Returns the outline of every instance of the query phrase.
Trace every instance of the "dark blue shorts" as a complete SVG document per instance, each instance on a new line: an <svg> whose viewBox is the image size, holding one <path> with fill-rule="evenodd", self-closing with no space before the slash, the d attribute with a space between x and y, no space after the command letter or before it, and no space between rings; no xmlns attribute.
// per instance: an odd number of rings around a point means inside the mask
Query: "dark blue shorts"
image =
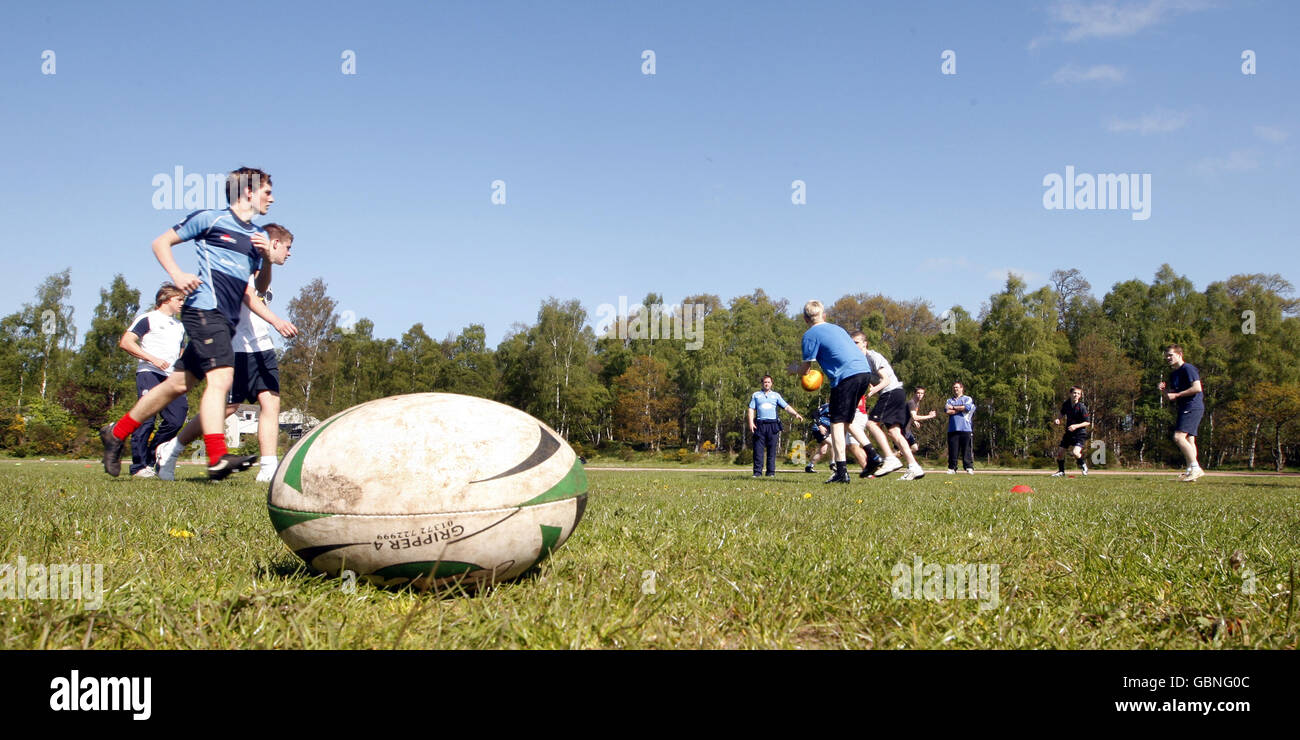
<svg viewBox="0 0 1300 740"><path fill-rule="evenodd" d="M1176 417L1175 432L1183 432L1190 436L1197 436L1200 422L1204 413L1204 407L1184 409L1176 409Z"/></svg>
<svg viewBox="0 0 1300 740"><path fill-rule="evenodd" d="M278 394L280 389L276 356L272 349L257 353L235 353L234 372L234 380L227 400L229 404L248 403L256 403L258 395L264 391L271 391Z"/></svg>

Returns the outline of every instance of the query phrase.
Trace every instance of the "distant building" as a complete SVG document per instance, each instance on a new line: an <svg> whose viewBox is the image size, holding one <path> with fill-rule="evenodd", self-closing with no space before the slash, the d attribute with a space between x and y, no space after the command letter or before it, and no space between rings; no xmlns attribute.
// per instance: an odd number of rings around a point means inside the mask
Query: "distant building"
<svg viewBox="0 0 1300 740"><path fill-rule="evenodd" d="M240 404L234 415L227 418L225 428L228 447L237 448L243 435L256 435L258 430L258 421L260 413L260 406L253 404ZM294 441L319 424L320 420L296 409L280 412L278 419L279 429L287 434Z"/></svg>

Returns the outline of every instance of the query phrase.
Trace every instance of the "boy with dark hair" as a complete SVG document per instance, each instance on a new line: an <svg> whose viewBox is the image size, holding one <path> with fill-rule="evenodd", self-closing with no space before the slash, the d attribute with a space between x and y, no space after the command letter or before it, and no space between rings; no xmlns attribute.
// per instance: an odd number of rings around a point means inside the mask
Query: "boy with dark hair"
<svg viewBox="0 0 1300 740"><path fill-rule="evenodd" d="M252 218L266 213L273 201L270 176L258 169L240 168L227 177L229 207L222 210L198 210L152 241L153 253L174 284L188 294L180 316L190 342L167 379L146 394L120 420L101 429L100 436L104 445L103 466L108 475L118 476L124 439L140 425L200 381L207 381L199 408L211 479L219 480L236 471L249 468L257 457L229 455L223 432L226 398L233 381L234 354L232 340L243 296L255 290L266 290L271 276L262 259L270 244ZM199 271L197 275L182 271L171 252L176 245L192 239L196 245Z"/></svg>
<svg viewBox="0 0 1300 740"><path fill-rule="evenodd" d="M1091 425L1089 411L1082 401L1083 389L1074 385L1070 390L1069 400L1064 401L1053 423L1059 427L1065 420L1064 434L1055 453L1059 470L1050 477L1065 477L1065 454L1067 450L1073 457L1083 476L1087 476L1088 469L1082 454L1082 450L1088 439L1088 430Z"/></svg>
<svg viewBox="0 0 1300 740"><path fill-rule="evenodd" d="M1171 403L1175 403L1176 418L1173 439L1183 453L1188 466L1185 472L1178 477L1181 482L1194 482L1205 474L1199 465L1196 441L1200 422L1205 410L1201 381L1197 368L1184 360L1182 347L1172 343L1166 349L1164 357L1172 369L1168 383L1163 381L1158 384L1159 389Z"/></svg>

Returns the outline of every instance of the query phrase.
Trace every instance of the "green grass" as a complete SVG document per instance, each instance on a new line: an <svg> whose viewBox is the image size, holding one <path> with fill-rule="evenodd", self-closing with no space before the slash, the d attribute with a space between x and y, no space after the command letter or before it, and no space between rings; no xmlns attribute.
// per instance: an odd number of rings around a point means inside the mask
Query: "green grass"
<svg viewBox="0 0 1300 740"><path fill-rule="evenodd" d="M1300 556L1300 480L1292 478L1206 478L1191 486L1168 478L1111 476L1053 480L1040 475L930 475L920 482L854 480L851 486L823 486L824 474L785 473L775 480L752 480L746 467L730 473L593 471L587 516L567 543L531 575L469 595L388 591L313 575L283 546L267 520L264 489L247 473L217 485L195 480L202 468L182 466L178 483L107 478L95 464L6 461L0 468L0 563L103 563L106 595L100 611L62 600L0 599L0 648L870 648L1292 648L1300 641L1300 617L1293 599L1294 569ZM993 563L1001 568L997 608L984 610L976 600L893 599L891 569L918 556L928 564ZM1021 481L1037 489L1033 495L1008 493ZM1243 586L1253 571L1254 593Z"/></svg>

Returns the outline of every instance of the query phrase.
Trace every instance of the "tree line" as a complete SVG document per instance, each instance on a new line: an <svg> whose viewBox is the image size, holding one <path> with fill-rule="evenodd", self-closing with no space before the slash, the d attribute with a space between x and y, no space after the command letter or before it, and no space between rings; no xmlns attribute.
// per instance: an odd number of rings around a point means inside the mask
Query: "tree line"
<svg viewBox="0 0 1300 740"><path fill-rule="evenodd" d="M927 386L926 409L939 408L958 379L979 406L974 421L976 455L990 463L1045 457L1060 435L1050 424L1070 385L1081 385L1094 420L1093 441L1104 444L1107 465L1163 465L1180 460L1170 440L1172 412L1155 387L1168 373L1161 350L1176 342L1202 374L1207 409L1199 440L1202 465L1282 468L1297 455L1300 429L1300 303L1291 284L1276 274L1235 275L1199 290L1166 264L1147 282L1135 279L1117 283L1099 300L1078 269L1058 270L1036 291L1015 275L974 314L957 305L937 312L929 302L862 293L826 301L828 321L863 331L910 388ZM376 337L370 319L343 324L323 280L315 279L288 304L287 316L301 332L286 344L281 360L283 409L297 408L320 419L366 400L397 394L438 390L486 397L520 408L549 424L583 451L635 450L742 453L749 443L744 410L763 373L775 376L777 390L805 414L828 397L829 387L809 394L784 370L800 358L801 310L760 290L725 301L713 294L689 296L660 316L661 297L652 293L599 337L579 300L545 299L532 324L516 323L494 349L487 345L485 328L477 323L437 340L418 322L397 338ZM116 343L141 308L140 293L118 275L104 288L81 345L69 306L70 270L46 277L31 303L0 321L0 447L12 454L96 454L94 430L133 403L135 362ZM698 322L698 336L623 330L673 318ZM934 454L943 448L943 415L919 429L920 442ZM787 440L805 435L799 428L787 430Z"/></svg>

